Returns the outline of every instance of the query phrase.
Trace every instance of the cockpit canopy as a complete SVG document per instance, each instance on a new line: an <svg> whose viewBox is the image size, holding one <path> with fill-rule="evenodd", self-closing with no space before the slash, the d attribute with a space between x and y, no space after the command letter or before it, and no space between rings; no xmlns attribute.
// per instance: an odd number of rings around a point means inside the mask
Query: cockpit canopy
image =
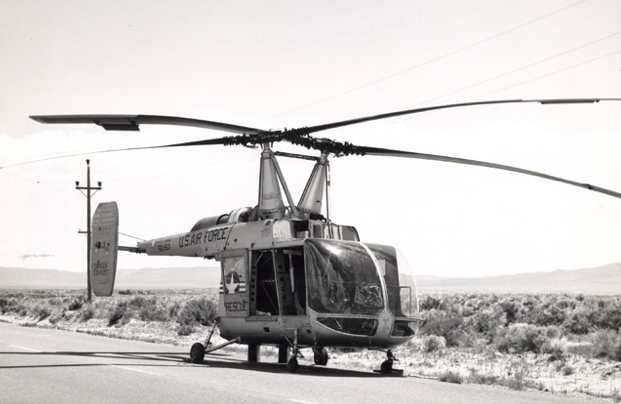
<svg viewBox="0 0 621 404"><path fill-rule="evenodd" d="M307 277L308 303L310 308L319 313L346 314L378 314L385 307L380 278L374 261L363 245L358 243L332 240L306 239L305 250Z"/></svg>
<svg viewBox="0 0 621 404"><path fill-rule="evenodd" d="M375 244L364 244L357 242L322 239L307 239L305 243L305 254L308 301L309 308L321 314L341 314L376 315L387 307L395 317L418 318L418 305L415 282L409 266L402 255L393 247ZM386 284L386 290L381 284Z"/></svg>

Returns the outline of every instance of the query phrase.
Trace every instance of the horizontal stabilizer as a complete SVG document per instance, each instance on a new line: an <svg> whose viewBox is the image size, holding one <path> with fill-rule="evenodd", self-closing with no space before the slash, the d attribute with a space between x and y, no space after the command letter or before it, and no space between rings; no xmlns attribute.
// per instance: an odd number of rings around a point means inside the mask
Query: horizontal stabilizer
<svg viewBox="0 0 621 404"><path fill-rule="evenodd" d="M118 246L118 250L121 251L125 251L134 253L138 253L138 254L142 253L146 253L146 251L147 250L136 247L120 246Z"/></svg>

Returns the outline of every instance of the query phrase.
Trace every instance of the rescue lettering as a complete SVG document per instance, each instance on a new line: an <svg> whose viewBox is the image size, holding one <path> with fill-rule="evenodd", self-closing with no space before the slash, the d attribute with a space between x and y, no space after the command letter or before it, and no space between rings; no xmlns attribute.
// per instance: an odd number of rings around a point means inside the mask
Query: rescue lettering
<svg viewBox="0 0 621 404"><path fill-rule="evenodd" d="M242 302L225 302L224 305L227 312L246 312L248 308L247 307L247 301L245 300L240 301Z"/></svg>

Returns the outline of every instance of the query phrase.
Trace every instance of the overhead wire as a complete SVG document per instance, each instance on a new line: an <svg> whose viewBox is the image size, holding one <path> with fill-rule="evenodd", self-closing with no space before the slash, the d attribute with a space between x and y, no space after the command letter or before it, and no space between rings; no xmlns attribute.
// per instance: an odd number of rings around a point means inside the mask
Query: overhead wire
<svg viewBox="0 0 621 404"><path fill-rule="evenodd" d="M478 96L474 99L486 97L490 95L505 91L511 88L517 87L525 84L530 83L555 74L585 65L608 57L621 53L621 49L615 51L576 64L554 71L513 85L504 87L502 89L498 90Z"/></svg>
<svg viewBox="0 0 621 404"><path fill-rule="evenodd" d="M360 90L385 81L412 71L419 68L446 58L477 46L486 42L492 40L529 25L559 13L574 7L587 1L588 0L581 0L564 7L556 10L503 31L463 47L446 53L434 58L389 75L383 77L353 88L324 98L320 100L303 105L269 117L268 120L272 119L331 100Z"/></svg>
<svg viewBox="0 0 621 404"><path fill-rule="evenodd" d="M133 236L119 231L118 233L124 236L128 237L142 241L146 241L145 239Z"/></svg>
<svg viewBox="0 0 621 404"><path fill-rule="evenodd" d="M478 86L498 79L537 65L568 54L587 47L610 38L621 34L621 31L614 33L568 50L558 53L554 55L509 71L459 89L431 99L418 103L414 106L420 105L435 101L464 91ZM565 70L567 69L563 69L540 77L545 77ZM494 93L503 91L514 86L509 87L503 87L503 89L495 92ZM584 64L601 59L599 57L586 62ZM581 65L581 64L567 68L572 68ZM601 57L611 56L608 54ZM474 98L474 99L481 98L482 96ZM613 53L611 54L618 53L618 51Z"/></svg>

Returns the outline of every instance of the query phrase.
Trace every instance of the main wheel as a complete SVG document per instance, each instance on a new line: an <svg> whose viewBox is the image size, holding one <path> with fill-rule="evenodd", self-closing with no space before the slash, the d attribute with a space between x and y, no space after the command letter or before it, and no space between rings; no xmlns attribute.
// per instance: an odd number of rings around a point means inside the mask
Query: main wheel
<svg viewBox="0 0 621 404"><path fill-rule="evenodd" d="M315 349L314 352L314 363L318 365L324 366L327 365L329 357L326 348L321 348L323 349Z"/></svg>
<svg viewBox="0 0 621 404"><path fill-rule="evenodd" d="M190 362L198 364L203 363L205 352L205 347L200 343L196 343L192 345L190 352Z"/></svg>
<svg viewBox="0 0 621 404"><path fill-rule="evenodd" d="M287 370L291 373L295 373L298 369L298 362L296 358L294 357L293 357L289 359L286 366Z"/></svg>

